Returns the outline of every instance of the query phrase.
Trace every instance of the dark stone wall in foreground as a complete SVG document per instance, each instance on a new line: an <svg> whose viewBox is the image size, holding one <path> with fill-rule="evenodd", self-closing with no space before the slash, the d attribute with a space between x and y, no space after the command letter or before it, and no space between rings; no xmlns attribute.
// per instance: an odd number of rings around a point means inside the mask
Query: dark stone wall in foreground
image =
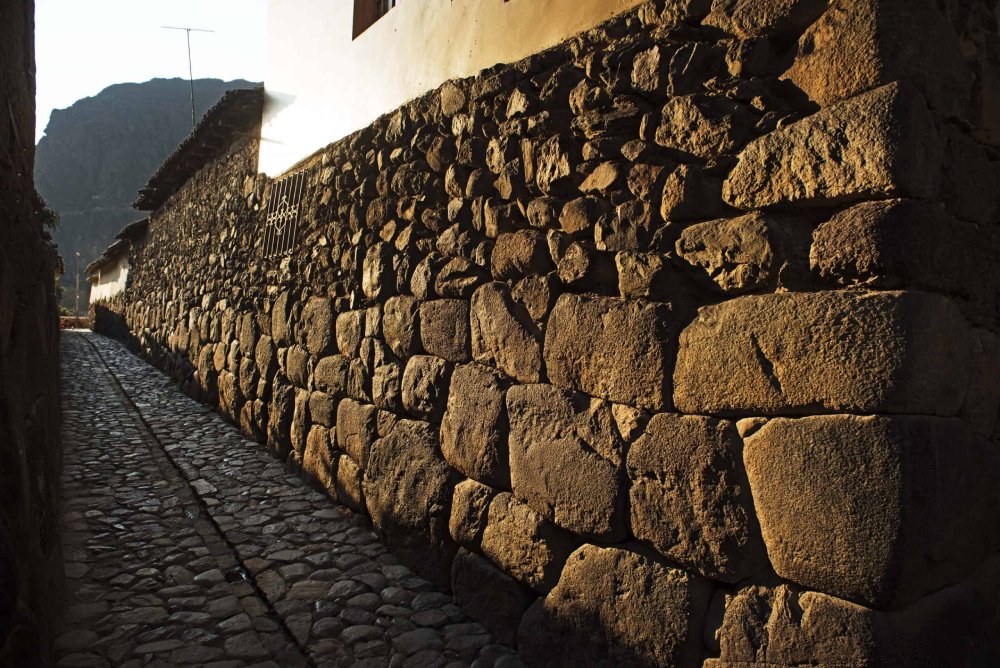
<svg viewBox="0 0 1000 668"><path fill-rule="evenodd" d="M0 666L47 666L51 624L58 607L62 578L62 564L57 533L61 452L59 448L58 327L54 295L55 251L42 225L32 179L34 148L34 85L33 1L15 0L0 3L0 40L3 56L0 60L0 99L3 105L0 123Z"/></svg>
<svg viewBox="0 0 1000 668"><path fill-rule="evenodd" d="M270 185L255 173L255 144L247 142L201 172L152 217L148 243L133 253L128 291L108 308L125 318L133 346L339 500L369 515L390 546L538 665L995 665L1000 659L997 608L1000 562L997 315L1000 110L996 16L986 2L663 0L643 6L550 50L428 93L308 160L299 242L290 256L264 258L262 212Z"/></svg>

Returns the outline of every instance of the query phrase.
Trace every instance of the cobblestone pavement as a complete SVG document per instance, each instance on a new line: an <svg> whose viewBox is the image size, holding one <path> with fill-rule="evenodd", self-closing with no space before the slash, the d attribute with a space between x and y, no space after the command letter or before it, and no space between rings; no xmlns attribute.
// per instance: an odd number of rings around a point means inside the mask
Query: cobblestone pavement
<svg viewBox="0 0 1000 668"><path fill-rule="evenodd" d="M213 411L180 393L167 377L112 340L90 333L66 332L62 344L65 460L63 538L68 580L65 629L55 640L60 666L333 666L523 666L510 649L493 643L487 630L465 616L450 598L397 562L375 535L366 518L338 505L288 472L260 445L248 440Z"/></svg>

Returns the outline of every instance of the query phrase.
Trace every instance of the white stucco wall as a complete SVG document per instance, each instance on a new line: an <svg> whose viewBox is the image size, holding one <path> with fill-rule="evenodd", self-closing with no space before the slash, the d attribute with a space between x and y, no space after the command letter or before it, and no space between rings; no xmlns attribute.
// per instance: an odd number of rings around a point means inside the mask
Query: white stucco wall
<svg viewBox="0 0 1000 668"><path fill-rule="evenodd" d="M275 177L320 148L367 125L385 113L452 78L469 76L497 63L512 62L556 44L638 4L639 0L405 0L352 41L353 0L269 0L265 98L259 165L260 171Z"/></svg>
<svg viewBox="0 0 1000 668"><path fill-rule="evenodd" d="M107 299L125 290L129 267L127 256L123 256L114 264L110 264L102 268L95 284L92 280L90 295L90 303L93 304L99 301Z"/></svg>

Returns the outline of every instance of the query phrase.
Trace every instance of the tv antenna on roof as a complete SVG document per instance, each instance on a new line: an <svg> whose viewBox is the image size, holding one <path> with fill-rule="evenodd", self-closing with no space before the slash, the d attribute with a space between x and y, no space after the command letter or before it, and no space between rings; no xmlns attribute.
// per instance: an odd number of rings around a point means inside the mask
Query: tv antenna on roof
<svg viewBox="0 0 1000 668"><path fill-rule="evenodd" d="M214 30L210 30L187 27L162 26L162 28L167 29L183 30L186 31L189 66L190 95L191 101L192 127L194 128L196 124L195 104L193 82L193 72L191 56L190 35L192 31L199 32L214 32Z"/></svg>

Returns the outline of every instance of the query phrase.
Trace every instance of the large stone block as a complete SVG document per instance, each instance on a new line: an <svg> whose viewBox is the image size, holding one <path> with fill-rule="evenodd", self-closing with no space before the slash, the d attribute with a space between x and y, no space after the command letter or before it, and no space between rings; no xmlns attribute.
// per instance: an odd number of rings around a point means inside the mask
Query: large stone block
<svg viewBox="0 0 1000 668"><path fill-rule="evenodd" d="M482 286L472 295L471 306L472 355L478 361L494 365L509 376L526 383L539 382L543 377L541 335L525 308L513 300L506 285L494 282Z"/></svg>
<svg viewBox="0 0 1000 668"><path fill-rule="evenodd" d="M337 499L336 483L338 454L330 447L330 431L326 427L314 425L310 429L307 437L305 449L302 455L302 471L306 478L314 483L332 498Z"/></svg>
<svg viewBox="0 0 1000 668"><path fill-rule="evenodd" d="M995 316L996 286L991 274L993 266L989 255L996 246L996 236L980 226L950 218L942 208L909 199L895 199L875 202L864 202L840 211L814 230L810 256L810 266L813 273L829 284L844 286L864 286L882 289L924 289L957 296L970 318L980 322L991 321Z"/></svg>
<svg viewBox="0 0 1000 668"><path fill-rule="evenodd" d="M451 563L457 548L448 530L450 504L454 486L447 466L437 453L437 438L435 430L427 423L409 420L399 420L387 435L373 444L364 477L365 501L373 522L385 539L388 547L406 563L441 587L449 588Z"/></svg>
<svg viewBox="0 0 1000 668"><path fill-rule="evenodd" d="M313 296L309 298L303 310L301 326L305 333L306 348L313 356L321 356L326 355L333 351L335 341L334 332L334 313L332 301L324 297Z"/></svg>
<svg viewBox="0 0 1000 668"><path fill-rule="evenodd" d="M343 355L332 355L318 360L314 370L314 384L317 389L338 397L343 397L347 391L349 369L351 360Z"/></svg>
<svg viewBox="0 0 1000 668"><path fill-rule="evenodd" d="M336 422L337 404L338 403L334 397L324 392L314 391L309 396L309 415L313 424L317 424L326 427L334 427Z"/></svg>
<svg viewBox="0 0 1000 668"><path fill-rule="evenodd" d="M720 155L735 152L752 136L754 124L753 115L742 105L721 97L700 95L682 95L670 98L663 107L660 125L655 129L656 144L705 160L714 159Z"/></svg>
<svg viewBox="0 0 1000 668"><path fill-rule="evenodd" d="M477 550L481 548L482 536L487 524L489 507L493 499L497 495L497 490L471 479L466 479L455 486L449 523L449 531L455 541L464 547Z"/></svg>
<svg viewBox="0 0 1000 668"><path fill-rule="evenodd" d="M701 578L670 567L637 549L584 545L571 555L557 586L544 598L533 604L520 624L518 648L521 656L533 665L556 666L669 666L677 668L693 668L702 664L701 631L711 592L711 585Z"/></svg>
<svg viewBox="0 0 1000 668"><path fill-rule="evenodd" d="M817 592L805 591L786 585L767 586L751 585L726 595L722 622L716 633L718 659L705 663L706 668L740 668L751 665L786 666L818 665L841 666L986 666L1000 663L1000 643L991 622L994 613L1000 564L995 556L983 565L975 575L962 583L928 595L913 605L898 611L878 611Z"/></svg>
<svg viewBox="0 0 1000 668"><path fill-rule="evenodd" d="M409 359L404 370L401 385L402 406L413 416L435 422L439 422L445 410L448 396L448 388L452 371L452 364L440 358L428 355L418 355Z"/></svg>
<svg viewBox="0 0 1000 668"><path fill-rule="evenodd" d="M478 364L457 366L452 374L447 405L441 424L441 449L446 462L469 477L494 487L510 490L510 475L508 451L508 423L505 396L507 384L499 372Z"/></svg>
<svg viewBox="0 0 1000 668"><path fill-rule="evenodd" d="M779 269L796 254L801 256L799 263L804 266L809 242L807 228L792 218L754 212L737 218L715 220L692 225L684 229L676 244L677 255L693 266L699 268L726 294L740 294L771 286L777 281Z"/></svg>
<svg viewBox="0 0 1000 668"><path fill-rule="evenodd" d="M746 438L744 457L762 532L774 570L783 577L813 589L878 608L901 606L945 585L958 581L1000 544L1000 493L995 482L1000 456L993 444L974 436L962 420L918 416L877 416L833 415L797 419L777 418Z"/></svg>
<svg viewBox="0 0 1000 668"><path fill-rule="evenodd" d="M405 359L420 352L419 302L413 297L405 296L397 296L387 299L384 306L383 321L383 330L385 342L398 357Z"/></svg>
<svg viewBox="0 0 1000 668"><path fill-rule="evenodd" d="M551 590L557 583L565 561L579 543L575 538L514 498L512 494L504 492L497 495L490 504L487 523L482 539L482 552L506 572L522 583L543 594Z"/></svg>
<svg viewBox="0 0 1000 668"><path fill-rule="evenodd" d="M837 104L749 143L739 156L738 162L723 185L723 197L728 204L744 210L757 209L780 204L796 204L800 206L829 206L862 200L895 197L932 198L937 190L940 173L941 147L924 99L912 86L904 83L893 83Z"/></svg>
<svg viewBox="0 0 1000 668"><path fill-rule="evenodd" d="M366 321L367 311L362 309L341 313L337 315L335 327L337 345L341 354L350 357L357 357L362 340L366 334Z"/></svg>
<svg viewBox="0 0 1000 668"><path fill-rule="evenodd" d="M285 366L285 370L289 380L298 388L308 388L310 374L312 370L310 356L305 347L296 344L287 349Z"/></svg>
<svg viewBox="0 0 1000 668"><path fill-rule="evenodd" d="M483 623L499 643L516 644L519 623L526 610L537 597L534 592L500 570L484 557L461 548L452 563L451 585L455 601L467 614Z"/></svg>
<svg viewBox="0 0 1000 668"><path fill-rule="evenodd" d="M355 463L364 468L368 458L371 446L377 436L377 416L378 410L375 406L360 403L351 399L344 399L338 404L336 430L336 438L338 447L349 456Z"/></svg>
<svg viewBox="0 0 1000 668"><path fill-rule="evenodd" d="M685 416L674 414L657 414L651 418L643 434L628 450L628 471L631 479L630 504L632 533L675 563L713 579L732 583L768 568L768 562L742 461L742 444L733 422L701 416Z"/></svg>
<svg viewBox="0 0 1000 668"><path fill-rule="evenodd" d="M549 385L516 385L507 392L507 406L510 422L510 470L514 494L543 516L569 531L591 538L611 542L622 540L626 534L626 483L623 469L625 444L618 432L610 403Z"/></svg>
<svg viewBox="0 0 1000 668"><path fill-rule="evenodd" d="M946 297L918 292L889 292L871 293L834 291L813 293L785 293L742 297L701 309L697 318L682 332L674 376L674 404L683 413L773 415L824 412L868 412L955 415L961 406L971 372L970 332L956 306Z"/></svg>
<svg viewBox="0 0 1000 668"><path fill-rule="evenodd" d="M461 299L440 299L422 303L419 307L420 328L419 333L423 349L428 353L452 362L465 362L471 358L470 341L469 302Z"/></svg>
<svg viewBox="0 0 1000 668"><path fill-rule="evenodd" d="M799 39L799 53L791 67L783 76L800 88L813 100L824 107L893 81L906 80L916 85L941 115L964 115L968 108L973 76L963 59L962 46L950 23L938 10L934 3L896 0L837 0Z"/></svg>
<svg viewBox="0 0 1000 668"><path fill-rule="evenodd" d="M646 409L660 410L669 405L670 391L669 369L672 362L676 330L675 319L668 304L600 297L565 294L560 296L549 317L544 346L546 369L553 384L578 390L597 397Z"/></svg>
<svg viewBox="0 0 1000 668"><path fill-rule="evenodd" d="M794 39L814 21L821 16L828 6L828 0L715 0L712 4L711 11L704 21L705 25L715 26L741 39L752 39L762 37L783 40Z"/></svg>
<svg viewBox="0 0 1000 668"><path fill-rule="evenodd" d="M367 509L365 505L363 486L363 472L356 462L346 455L340 455L337 462L335 487L337 496L342 504L358 512L367 513Z"/></svg>

